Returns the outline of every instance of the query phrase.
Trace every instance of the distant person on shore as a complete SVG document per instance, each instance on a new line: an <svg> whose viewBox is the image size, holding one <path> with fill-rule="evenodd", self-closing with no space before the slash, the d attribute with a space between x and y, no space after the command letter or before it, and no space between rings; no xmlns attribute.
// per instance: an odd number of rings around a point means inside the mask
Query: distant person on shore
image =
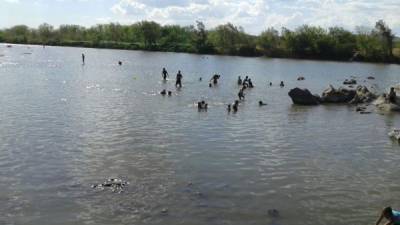
<svg viewBox="0 0 400 225"><path fill-rule="evenodd" d="M242 81L241 76L239 76L238 79L237 83L238 85L242 85L243 83L243 79Z"/></svg>
<svg viewBox="0 0 400 225"><path fill-rule="evenodd" d="M180 70L179 70L176 76L176 85L174 86L179 87L177 86L182 87L182 83L183 75L182 75Z"/></svg>
<svg viewBox="0 0 400 225"><path fill-rule="evenodd" d="M82 63L84 66L85 62L85 54L82 53Z"/></svg>
<svg viewBox="0 0 400 225"><path fill-rule="evenodd" d="M283 81L281 81L280 86L280 87L284 87L285 86Z"/></svg>
<svg viewBox="0 0 400 225"><path fill-rule="evenodd" d="M164 67L162 70L162 77L164 81L166 81L168 76L169 76L167 71Z"/></svg>
<svg viewBox="0 0 400 225"><path fill-rule="evenodd" d="M211 83L211 80L214 85L218 84L218 81L220 77L220 75L216 74L214 74L212 78L210 80Z"/></svg>
<svg viewBox="0 0 400 225"><path fill-rule="evenodd" d="M383 219L384 218L388 220L389 221L384 224L387 225L400 225L400 211L396 211L394 210L390 207L385 207L382 211L380 216L376 222L375 225L379 225Z"/></svg>
<svg viewBox="0 0 400 225"><path fill-rule="evenodd" d="M388 97L389 98L389 102L392 103L396 103L396 93L393 87L391 87L390 90Z"/></svg>

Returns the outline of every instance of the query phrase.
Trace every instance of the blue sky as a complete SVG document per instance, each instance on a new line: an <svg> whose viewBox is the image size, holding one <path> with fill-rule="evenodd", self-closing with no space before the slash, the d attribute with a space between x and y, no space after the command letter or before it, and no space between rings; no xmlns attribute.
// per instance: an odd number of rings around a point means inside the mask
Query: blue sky
<svg viewBox="0 0 400 225"><path fill-rule="evenodd" d="M377 20L384 19L396 34L400 36L400 0L272 0L0 0L0 27L4 28L19 24L25 24L32 27L36 27L40 24L46 22L56 26L63 24L77 24L85 26L90 26L100 23L117 22L123 24L128 24L143 20L153 20L162 24L174 24L187 25L194 24L196 20L201 20L210 28L223 23L231 22L242 27L249 33L257 34L266 28L271 26L279 29L283 26L291 29L304 24L316 25L327 27L338 25L353 30L358 26L373 27Z"/></svg>

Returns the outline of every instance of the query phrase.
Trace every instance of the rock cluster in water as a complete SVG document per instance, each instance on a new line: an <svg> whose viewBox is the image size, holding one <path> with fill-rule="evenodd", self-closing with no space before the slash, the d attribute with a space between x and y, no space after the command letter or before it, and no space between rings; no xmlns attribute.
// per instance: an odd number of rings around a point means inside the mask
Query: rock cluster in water
<svg viewBox="0 0 400 225"><path fill-rule="evenodd" d="M290 90L288 94L291 98L294 104L305 105L315 105L327 103L342 103L357 104L370 103L376 99L376 95L369 90L366 86L359 86L355 89L350 89L341 87L337 89L330 85L327 89L322 92L321 98L319 95L313 94L307 89L293 88L295 89Z"/></svg>
<svg viewBox="0 0 400 225"><path fill-rule="evenodd" d="M392 131L388 133L389 137L390 137L400 142L400 129L393 129Z"/></svg>

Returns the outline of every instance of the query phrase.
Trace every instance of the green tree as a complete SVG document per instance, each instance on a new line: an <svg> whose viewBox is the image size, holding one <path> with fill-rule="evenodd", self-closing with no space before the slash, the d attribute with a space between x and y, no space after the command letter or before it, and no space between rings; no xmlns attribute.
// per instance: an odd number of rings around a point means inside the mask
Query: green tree
<svg viewBox="0 0 400 225"><path fill-rule="evenodd" d="M376 31L380 37L381 38L383 47L386 53L386 57L388 58L392 58L393 56L393 45L394 37L395 37L392 33L391 29L387 26L383 20L379 20L376 24L375 27Z"/></svg>
<svg viewBox="0 0 400 225"><path fill-rule="evenodd" d="M144 44L146 49L154 49L154 48L157 43L157 42L161 36L161 27L158 23L146 21L143 21L139 23L140 28L141 26L142 36L143 34Z"/></svg>
<svg viewBox="0 0 400 225"><path fill-rule="evenodd" d="M267 30L263 31L257 39L257 45L263 55L270 56L274 56L279 55L280 38L279 33L276 29L272 28L268 28Z"/></svg>
<svg viewBox="0 0 400 225"><path fill-rule="evenodd" d="M43 44L47 44L51 42L53 37L53 26L50 25L46 23L42 24L38 27L38 32L41 40Z"/></svg>

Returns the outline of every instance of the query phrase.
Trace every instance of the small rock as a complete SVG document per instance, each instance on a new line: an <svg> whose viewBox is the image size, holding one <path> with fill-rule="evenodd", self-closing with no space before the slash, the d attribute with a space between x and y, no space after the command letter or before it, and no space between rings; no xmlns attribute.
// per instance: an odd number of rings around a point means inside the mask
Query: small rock
<svg viewBox="0 0 400 225"><path fill-rule="evenodd" d="M168 208L163 208L161 211L162 214L168 214L169 211Z"/></svg>
<svg viewBox="0 0 400 225"><path fill-rule="evenodd" d="M400 129L393 129L392 131L388 133L389 137L390 137L400 142Z"/></svg>
<svg viewBox="0 0 400 225"><path fill-rule="evenodd" d="M351 80L347 79L342 83L345 85L356 85L357 83L358 82L354 79L349 79Z"/></svg>

